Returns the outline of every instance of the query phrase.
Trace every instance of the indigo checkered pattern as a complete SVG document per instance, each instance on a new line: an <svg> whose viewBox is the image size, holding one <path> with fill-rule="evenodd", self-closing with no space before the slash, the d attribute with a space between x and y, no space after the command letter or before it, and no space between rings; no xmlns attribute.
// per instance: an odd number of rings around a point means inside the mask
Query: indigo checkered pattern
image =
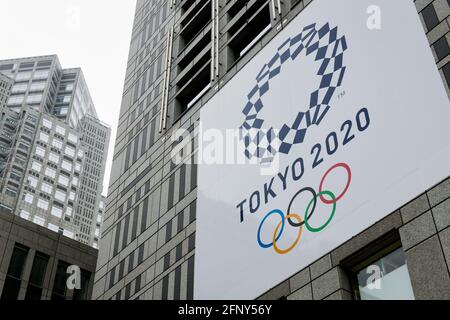
<svg viewBox="0 0 450 320"><path fill-rule="evenodd" d="M305 27L301 33L294 37L287 39L279 48L271 60L263 66L256 78L257 84L248 95L248 102L243 111L246 119L240 129L240 137L245 146L245 154L248 159L259 158L263 164L271 161L278 152L285 154L289 153L293 145L303 143L308 128L314 125L319 125L331 108L330 102L337 88L341 86L346 68L343 63L343 57L347 47L345 36L338 38L338 27L331 29L328 23L318 29L315 23ZM310 94L309 110L305 111L300 111L292 123L284 125L276 130L272 127L263 130L264 119L259 118L258 114L264 106L262 99L264 95L270 92L270 81L281 73L283 64L289 60L295 61L303 51L309 56L313 55L316 61L321 61L317 75L321 77L320 87Z"/></svg>

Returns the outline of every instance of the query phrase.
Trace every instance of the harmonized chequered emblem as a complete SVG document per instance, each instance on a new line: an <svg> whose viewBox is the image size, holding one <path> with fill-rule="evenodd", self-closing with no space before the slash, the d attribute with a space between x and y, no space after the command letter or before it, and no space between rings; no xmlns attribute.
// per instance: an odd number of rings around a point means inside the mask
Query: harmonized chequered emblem
<svg viewBox="0 0 450 320"><path fill-rule="evenodd" d="M277 153L288 154L293 145L303 143L308 129L314 125L319 125L331 108L330 102L337 89L341 86L346 69L344 65L344 52L348 49L345 36L338 37L338 27L331 28L328 23L319 28L314 24L305 27L300 34L289 38L279 47L272 59L264 65L256 78L257 83L248 95L248 101L243 111L246 119L240 128L240 137L245 147L245 154L248 159L258 158L263 163L270 163ZM270 126L264 126L265 120L257 116L264 107L263 97L270 93L270 82L282 72L283 66L286 62L297 60L303 51L307 57L312 55L315 60L321 62L317 74L320 78L320 86L310 94L309 108L299 112L292 123L287 123L276 129Z"/></svg>

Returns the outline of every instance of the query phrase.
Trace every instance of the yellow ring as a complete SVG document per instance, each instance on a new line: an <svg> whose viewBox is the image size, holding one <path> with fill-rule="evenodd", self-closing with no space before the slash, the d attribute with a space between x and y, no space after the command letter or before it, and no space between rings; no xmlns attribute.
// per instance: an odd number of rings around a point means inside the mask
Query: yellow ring
<svg viewBox="0 0 450 320"><path fill-rule="evenodd" d="M275 251L279 254L286 254L293 250L300 240L302 234L303 226L303 225L299 227L299 232L296 240L289 249L281 250L277 245L276 240L278 233L280 226L281 228L282 222L280 222L277 227L274 233L273 242L273 247ZM296 214L290 214L285 217L286 221L288 219L294 218L298 220L298 223L302 223L302 220L300 216Z"/></svg>

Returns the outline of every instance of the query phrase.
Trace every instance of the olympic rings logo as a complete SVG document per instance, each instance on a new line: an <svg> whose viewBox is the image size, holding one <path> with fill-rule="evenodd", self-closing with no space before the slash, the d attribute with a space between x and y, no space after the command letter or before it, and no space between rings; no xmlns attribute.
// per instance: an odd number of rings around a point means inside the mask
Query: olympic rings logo
<svg viewBox="0 0 450 320"><path fill-rule="evenodd" d="M321 180L318 194L312 187L306 187L297 192L289 203L286 216L280 209L273 210L264 217L259 226L257 234L257 240L260 247L264 249L273 248L276 253L283 255L292 251L299 244L303 230L304 225L309 232L316 233L321 232L330 224L334 217L337 209L337 204L347 193L352 180L352 172L350 166L345 163L337 163L328 170L324 175ZM323 189L326 179L332 172L339 168L344 168L347 174L347 181L344 189L338 197L331 191ZM327 205L332 206L331 214L323 225L319 226L311 226L310 221L315 212L318 200ZM271 243L264 243L261 239L261 234L262 228L267 219L274 215L280 216L280 221L274 231ZM286 227L286 220L291 227L298 228L298 232L295 240L291 246L285 249L280 248L277 243L280 239ZM310 193L312 198L306 207L303 218L297 213L292 211L292 207L295 200L304 193Z"/></svg>

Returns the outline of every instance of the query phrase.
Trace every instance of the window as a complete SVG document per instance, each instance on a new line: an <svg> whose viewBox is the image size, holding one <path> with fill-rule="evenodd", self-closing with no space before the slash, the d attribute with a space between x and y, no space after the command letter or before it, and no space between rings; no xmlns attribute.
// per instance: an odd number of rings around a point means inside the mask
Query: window
<svg viewBox="0 0 450 320"><path fill-rule="evenodd" d="M75 149L69 146L66 146L65 150L65 154L73 158L74 156L75 158Z"/></svg>
<svg viewBox="0 0 450 320"><path fill-rule="evenodd" d="M56 148L61 150L63 145L63 142L60 140L56 138L54 138L52 142L52 146L54 146Z"/></svg>
<svg viewBox="0 0 450 320"><path fill-rule="evenodd" d="M67 288L66 283L68 275L66 272L68 267L70 265L62 261L58 261L58 264L52 292L51 300L65 300L66 298L66 290Z"/></svg>
<svg viewBox="0 0 450 320"><path fill-rule="evenodd" d="M49 139L49 137L46 133L42 132L40 132L40 140L46 143L48 143Z"/></svg>
<svg viewBox="0 0 450 320"><path fill-rule="evenodd" d="M41 226L44 226L45 223L45 219L39 216L35 216L33 220L33 222Z"/></svg>
<svg viewBox="0 0 450 320"><path fill-rule="evenodd" d="M30 176L28 177L28 181L29 185L33 188L36 188L38 183L38 179L32 176Z"/></svg>
<svg viewBox="0 0 450 320"><path fill-rule="evenodd" d="M29 104L36 104L41 102L42 98L42 94L30 94L27 98L26 102Z"/></svg>
<svg viewBox="0 0 450 320"><path fill-rule="evenodd" d="M29 283L26 291L25 300L41 300L43 288L43 283L47 268L49 260L49 256L46 255L39 252L36 252L33 263L30 275Z"/></svg>
<svg viewBox="0 0 450 320"><path fill-rule="evenodd" d="M81 169L81 165L78 161L75 165L75 171L79 172Z"/></svg>
<svg viewBox="0 0 450 320"><path fill-rule="evenodd" d="M45 175L48 177L55 179L56 175L56 170L53 169L49 167L47 167L45 171Z"/></svg>
<svg viewBox="0 0 450 320"><path fill-rule="evenodd" d="M63 233L63 235L69 238L74 239L74 233L67 230L64 230Z"/></svg>
<svg viewBox="0 0 450 320"><path fill-rule="evenodd" d="M34 161L33 160L32 166L32 170L37 171L35 172L40 172L42 168L42 164L38 163L40 162Z"/></svg>
<svg viewBox="0 0 450 320"><path fill-rule="evenodd" d="M62 209L61 209L57 207L52 207L51 214L56 217L59 218L63 217L62 216Z"/></svg>
<svg viewBox="0 0 450 320"><path fill-rule="evenodd" d="M69 133L68 138L69 141L75 144L78 142L78 137L75 135L71 133Z"/></svg>
<svg viewBox="0 0 450 320"><path fill-rule="evenodd" d="M53 190L53 188L50 184L46 183L42 183L41 187L41 191L43 191L43 192L48 194L52 194Z"/></svg>
<svg viewBox="0 0 450 320"><path fill-rule="evenodd" d="M63 127L57 126L56 129L56 131L58 134L65 135L66 131Z"/></svg>
<svg viewBox="0 0 450 320"><path fill-rule="evenodd" d="M61 167L65 170L71 172L72 170L72 164L69 162L65 160L62 163Z"/></svg>
<svg viewBox="0 0 450 320"><path fill-rule="evenodd" d="M47 82L43 81L41 82L33 82L31 86L30 87L30 92L43 91L45 89L46 83Z"/></svg>
<svg viewBox="0 0 450 320"><path fill-rule="evenodd" d="M70 192L69 197L70 200L73 201L75 200L75 192Z"/></svg>
<svg viewBox="0 0 450 320"><path fill-rule="evenodd" d="M20 212L20 217L24 219L29 220L30 214L30 213L22 209Z"/></svg>
<svg viewBox="0 0 450 320"><path fill-rule="evenodd" d="M58 155L54 153L50 153L49 157L49 161L54 163L57 164L59 163L59 157Z"/></svg>
<svg viewBox="0 0 450 320"><path fill-rule="evenodd" d="M388 248L371 259L363 268L356 271L356 280L357 284L355 289L357 298L364 300L414 300L414 296L404 254L402 248L398 248L393 251Z"/></svg>
<svg viewBox="0 0 450 320"><path fill-rule="evenodd" d="M33 77L34 80L38 80L47 79L49 75L49 70L40 70L36 71Z"/></svg>
<svg viewBox="0 0 450 320"><path fill-rule="evenodd" d="M78 186L78 181L80 180L76 177L73 177L72 182L72 183L74 186Z"/></svg>
<svg viewBox="0 0 450 320"><path fill-rule="evenodd" d="M11 92L14 94L18 93L22 93L26 92L26 91L28 87L28 83L19 83L21 84L17 84L12 87Z"/></svg>
<svg viewBox="0 0 450 320"><path fill-rule="evenodd" d="M28 248L18 244L16 244L13 251L9 265L8 270L3 289L1 300L17 300L20 288L24 266L27 258L29 249Z"/></svg>
<svg viewBox="0 0 450 320"><path fill-rule="evenodd" d="M73 210L72 207L67 207L66 212L66 216L71 217L72 215Z"/></svg>
<svg viewBox="0 0 450 320"><path fill-rule="evenodd" d="M67 187L69 186L69 178L66 177L62 175L60 175L58 179L58 183L59 183L64 186Z"/></svg>
<svg viewBox="0 0 450 320"><path fill-rule="evenodd" d="M87 295L88 291L88 287L91 276L91 273L82 269L81 270L81 288L80 290L76 290L74 291L73 300L84 300L88 299Z"/></svg>
<svg viewBox="0 0 450 320"><path fill-rule="evenodd" d="M33 204L34 197L32 196L34 195L29 194L25 194L24 201L29 204Z"/></svg>
<svg viewBox="0 0 450 320"><path fill-rule="evenodd" d="M44 118L43 121L43 126L44 126L49 129L52 129L52 122L49 120Z"/></svg>
<svg viewBox="0 0 450 320"><path fill-rule="evenodd" d="M38 199L37 206L39 208L44 210L48 210L49 203L48 202L48 201L42 199Z"/></svg>
<svg viewBox="0 0 450 320"><path fill-rule="evenodd" d="M38 146L36 149L36 155L40 156L40 157L44 158L46 153L46 149L45 149L42 147Z"/></svg>
<svg viewBox="0 0 450 320"><path fill-rule="evenodd" d="M53 224L49 223L48 225L48 229L57 233L59 233L59 227Z"/></svg>
<svg viewBox="0 0 450 320"><path fill-rule="evenodd" d="M31 77L31 72L19 72L16 77L16 82L22 81L26 81L30 79Z"/></svg>
<svg viewBox="0 0 450 320"><path fill-rule="evenodd" d="M55 194L55 198L60 201L63 202L67 201L66 200L66 193L62 191L58 190L57 190Z"/></svg>
<svg viewBox="0 0 450 320"><path fill-rule="evenodd" d="M8 106L19 105L23 104L24 98L24 96L22 95L18 96L11 96L8 101Z"/></svg>

